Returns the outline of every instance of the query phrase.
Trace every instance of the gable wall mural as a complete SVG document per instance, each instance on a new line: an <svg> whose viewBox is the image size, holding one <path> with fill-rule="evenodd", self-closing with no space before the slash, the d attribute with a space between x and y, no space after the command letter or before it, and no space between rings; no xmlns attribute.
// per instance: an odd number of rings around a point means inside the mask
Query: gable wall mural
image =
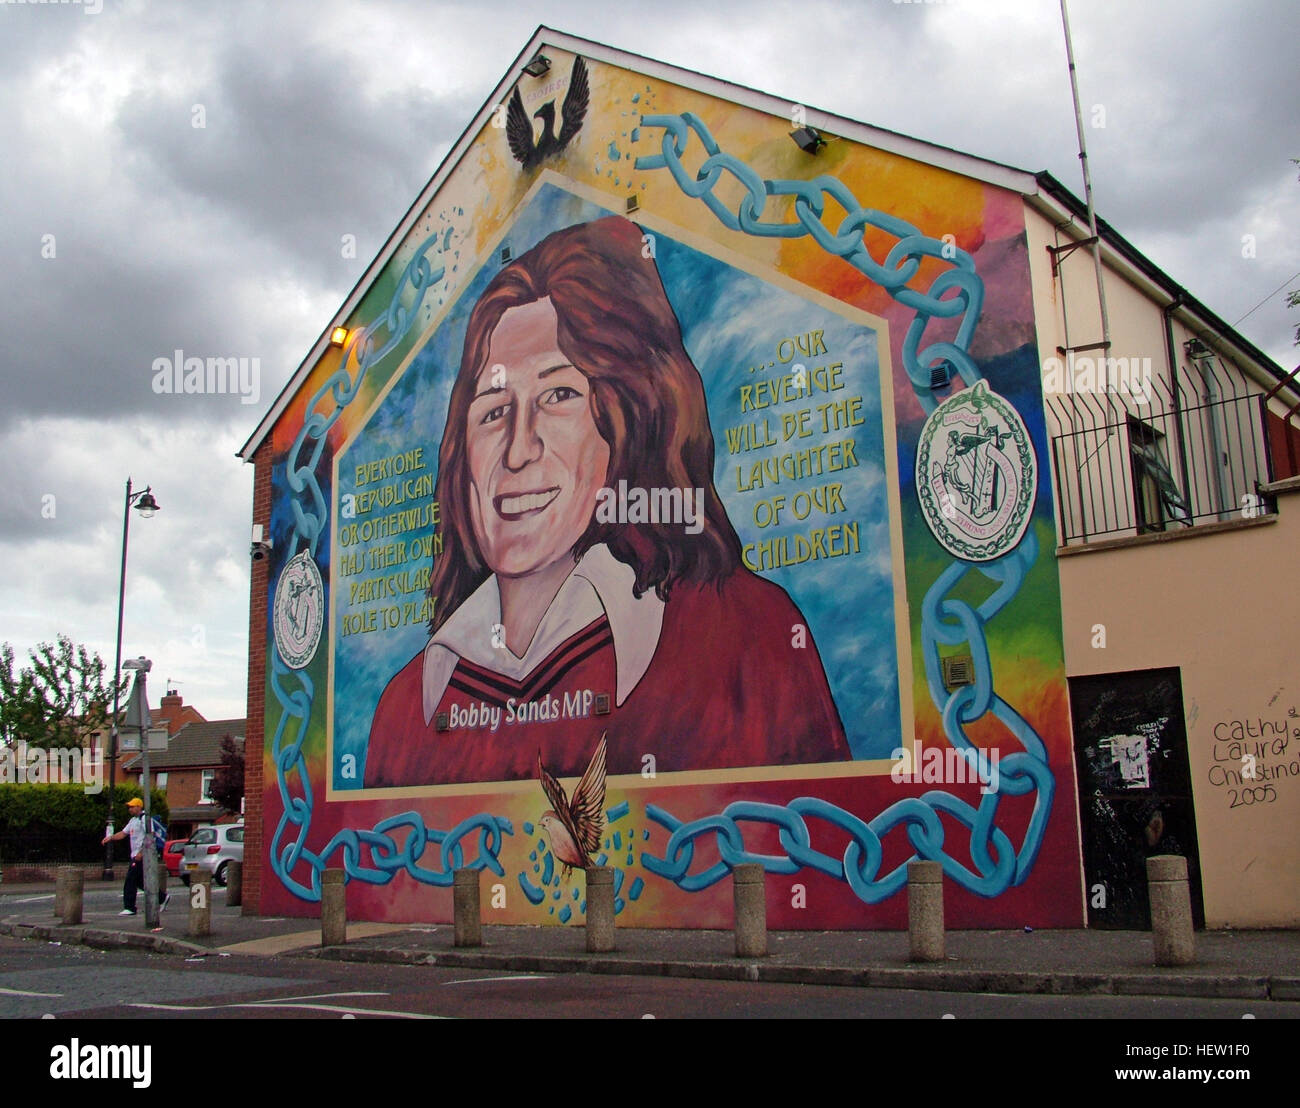
<svg viewBox="0 0 1300 1108"><path fill-rule="evenodd" d="M768 870L769 923L778 928L905 927L906 860L920 856L944 864L950 926L1080 926L1083 898L1050 489L1020 195L896 155L834 138L812 158L790 142L791 122L599 61L547 49L553 65L494 112L353 313L347 345L324 356L273 428L261 910L313 915L325 866L346 869L350 916L398 921L450 919L452 869L481 867L488 922L581 924L584 865L614 866L620 926L727 926L732 865L758 861Z"/></svg>

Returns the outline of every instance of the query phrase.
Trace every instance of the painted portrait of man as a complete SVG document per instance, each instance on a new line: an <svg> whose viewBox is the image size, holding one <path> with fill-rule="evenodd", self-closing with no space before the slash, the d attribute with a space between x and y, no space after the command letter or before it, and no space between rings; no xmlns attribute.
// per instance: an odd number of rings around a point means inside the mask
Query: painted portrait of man
<svg viewBox="0 0 1300 1108"><path fill-rule="evenodd" d="M640 228L622 217L607 217L556 231L499 271L472 307L439 451L436 493L446 543L429 576L433 610L428 643L387 682L371 724L364 776L367 788L530 779L540 755L558 775L578 774L603 735L610 774L816 763L850 758L845 732L806 620L785 590L744 566L740 541L713 483L714 445L703 384Z"/></svg>

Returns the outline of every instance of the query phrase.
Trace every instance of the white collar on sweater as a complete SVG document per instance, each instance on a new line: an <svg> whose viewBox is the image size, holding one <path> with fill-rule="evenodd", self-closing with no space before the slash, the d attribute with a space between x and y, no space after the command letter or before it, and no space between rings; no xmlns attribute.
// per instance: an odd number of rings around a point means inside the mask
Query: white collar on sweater
<svg viewBox="0 0 1300 1108"><path fill-rule="evenodd" d="M425 649L423 667L423 708L426 725L432 720L457 664L462 658L520 682L568 638L604 614L611 628L616 664L616 704L621 706L649 667L661 634L664 604L652 590L634 598L635 570L615 557L603 543L589 549L564 582L541 621L523 657L518 657L507 647L493 648L492 628L501 623L500 598L496 575L490 576L437 631Z"/></svg>

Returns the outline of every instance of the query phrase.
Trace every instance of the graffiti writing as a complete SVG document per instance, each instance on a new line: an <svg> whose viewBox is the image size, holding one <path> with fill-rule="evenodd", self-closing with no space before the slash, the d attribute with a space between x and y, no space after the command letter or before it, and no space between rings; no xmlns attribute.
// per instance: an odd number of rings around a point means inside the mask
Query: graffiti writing
<svg viewBox="0 0 1300 1108"><path fill-rule="evenodd" d="M1300 775L1300 731L1292 708L1289 713L1272 719L1259 716L1220 721L1213 726L1207 782L1226 796L1229 810L1271 803L1277 799L1279 786Z"/></svg>

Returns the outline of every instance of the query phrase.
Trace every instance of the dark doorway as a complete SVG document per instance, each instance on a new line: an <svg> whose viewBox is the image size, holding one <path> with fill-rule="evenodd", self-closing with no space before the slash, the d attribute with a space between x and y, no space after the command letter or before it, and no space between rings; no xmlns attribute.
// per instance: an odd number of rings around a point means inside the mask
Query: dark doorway
<svg viewBox="0 0 1300 1108"><path fill-rule="evenodd" d="M1149 929L1151 924L1144 859L1155 854L1178 854L1187 858L1194 925L1204 927L1201 878L1179 669L1171 668L1071 678L1069 682L1078 781L1084 869L1086 878L1089 926L1106 929Z"/></svg>

